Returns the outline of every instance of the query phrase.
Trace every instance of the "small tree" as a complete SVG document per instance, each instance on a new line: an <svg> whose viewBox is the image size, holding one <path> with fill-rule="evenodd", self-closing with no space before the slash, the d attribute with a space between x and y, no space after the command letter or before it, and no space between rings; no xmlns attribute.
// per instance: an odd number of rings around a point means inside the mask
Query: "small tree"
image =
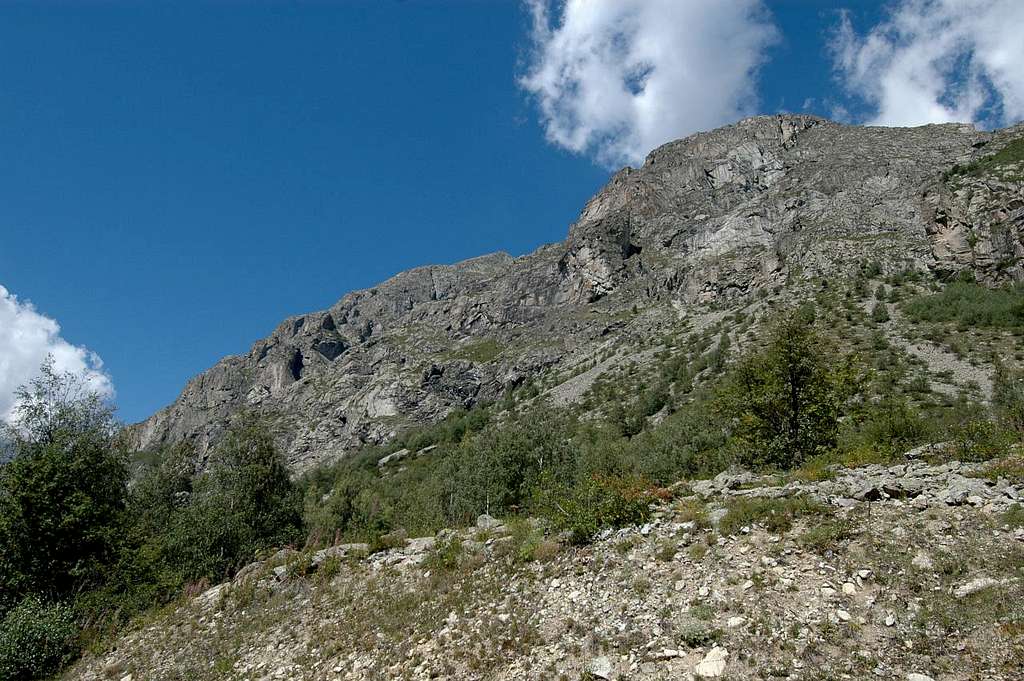
<svg viewBox="0 0 1024 681"><path fill-rule="evenodd" d="M839 420L845 404L858 389L862 379L851 355L843 355L814 328L813 314L805 309L784 316L773 328L766 349L743 357L731 372L718 396L718 407L733 420L735 437L745 446L744 463L786 468L836 446Z"/></svg>
<svg viewBox="0 0 1024 681"><path fill-rule="evenodd" d="M283 458L277 449L269 428L252 415L244 415L232 427L212 454L206 471L194 481L188 506L174 514L167 548L172 564L179 565L186 579L222 578L246 561L252 560L257 550L294 541L299 538L302 526L300 493L291 481Z"/></svg>
<svg viewBox="0 0 1024 681"><path fill-rule="evenodd" d="M50 359L42 366L40 376L18 391L14 423L4 429L14 457L0 469L0 609L13 605L13 600L26 593L35 591L57 599L102 581L104 568L113 558L119 544L128 475L125 450L116 438L117 428L111 408L79 378L69 373L57 373Z"/></svg>

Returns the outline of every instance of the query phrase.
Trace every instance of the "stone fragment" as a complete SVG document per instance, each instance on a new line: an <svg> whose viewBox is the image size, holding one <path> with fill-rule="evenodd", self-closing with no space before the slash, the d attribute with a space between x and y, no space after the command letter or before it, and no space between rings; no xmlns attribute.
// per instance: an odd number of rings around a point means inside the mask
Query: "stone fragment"
<svg viewBox="0 0 1024 681"><path fill-rule="evenodd" d="M1001 582L997 580L989 577L980 577L969 581L957 587L953 593L955 597L961 599L997 585Z"/></svg>
<svg viewBox="0 0 1024 681"><path fill-rule="evenodd" d="M588 665L588 672L594 677L600 679L609 680L613 678L613 669L612 664L608 657L602 656L591 659Z"/></svg>
<svg viewBox="0 0 1024 681"><path fill-rule="evenodd" d="M503 523L499 520L485 513L477 517L476 524L476 528L483 530L492 530L502 526Z"/></svg>
<svg viewBox="0 0 1024 681"><path fill-rule="evenodd" d="M716 678L722 676L724 672L729 654L726 649L715 645L696 666L694 672L698 677L705 678Z"/></svg>

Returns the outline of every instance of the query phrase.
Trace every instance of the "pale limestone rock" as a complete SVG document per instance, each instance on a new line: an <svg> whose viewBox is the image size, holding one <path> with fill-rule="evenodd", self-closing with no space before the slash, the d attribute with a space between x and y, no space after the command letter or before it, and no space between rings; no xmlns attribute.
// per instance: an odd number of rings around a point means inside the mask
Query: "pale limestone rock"
<svg viewBox="0 0 1024 681"><path fill-rule="evenodd" d="M716 678L722 676L726 667L729 652L724 648L715 645L707 654L695 667L694 672L698 677L705 678Z"/></svg>

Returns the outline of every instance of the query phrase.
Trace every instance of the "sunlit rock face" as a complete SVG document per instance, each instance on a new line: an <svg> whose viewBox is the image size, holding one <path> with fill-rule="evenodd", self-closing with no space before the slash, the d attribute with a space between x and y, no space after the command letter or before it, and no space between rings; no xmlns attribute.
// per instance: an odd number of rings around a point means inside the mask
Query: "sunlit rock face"
<svg viewBox="0 0 1024 681"><path fill-rule="evenodd" d="M493 400L540 373L593 354L619 336L624 343L650 336L692 310L741 304L764 292L842 277L869 260L892 272L909 268L944 273L970 268L987 284L1022 278L1024 212L1020 179L943 178L944 171L990 153L1024 133L1023 127L990 133L954 123L908 129L844 126L812 116L754 117L720 129L672 142L652 151L641 168L620 170L585 206L564 241L517 258L499 252L452 265L422 267L401 273L373 288L347 294L330 309L289 318L245 354L228 357L190 381L176 401L132 429L141 448L187 440L203 458L238 411L251 408L268 416L295 470L347 454L363 444L385 442L403 428L440 419L454 409Z"/></svg>

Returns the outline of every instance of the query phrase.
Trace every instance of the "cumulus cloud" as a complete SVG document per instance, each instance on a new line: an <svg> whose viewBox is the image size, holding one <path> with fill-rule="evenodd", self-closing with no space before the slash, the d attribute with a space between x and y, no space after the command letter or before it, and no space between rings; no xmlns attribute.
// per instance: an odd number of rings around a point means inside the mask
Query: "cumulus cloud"
<svg viewBox="0 0 1024 681"><path fill-rule="evenodd" d="M105 397L112 397L114 392L110 377L104 372L102 362L96 354L82 347L72 345L60 336L60 327L56 321L39 313L30 302L21 301L4 287L0 285L0 420L9 421L15 406L15 391L37 375L41 365L48 356L52 356L55 369L59 372L70 372L81 377L87 388Z"/></svg>
<svg viewBox="0 0 1024 681"><path fill-rule="evenodd" d="M882 125L911 125L955 121L973 122L985 126L1000 125L1024 119L1024 3L1020 0L902 0L891 8L887 19L860 36L854 29L848 15L844 13L831 45L837 75L849 91L864 100L871 111L866 121Z"/></svg>
<svg viewBox="0 0 1024 681"><path fill-rule="evenodd" d="M760 0L566 0L553 5L550 0L526 0L532 16L533 51L520 85L536 98L548 141L574 152L592 154L604 165L638 164L650 150L666 141L724 124L754 110L756 72L769 46L777 39L777 32Z"/></svg>

